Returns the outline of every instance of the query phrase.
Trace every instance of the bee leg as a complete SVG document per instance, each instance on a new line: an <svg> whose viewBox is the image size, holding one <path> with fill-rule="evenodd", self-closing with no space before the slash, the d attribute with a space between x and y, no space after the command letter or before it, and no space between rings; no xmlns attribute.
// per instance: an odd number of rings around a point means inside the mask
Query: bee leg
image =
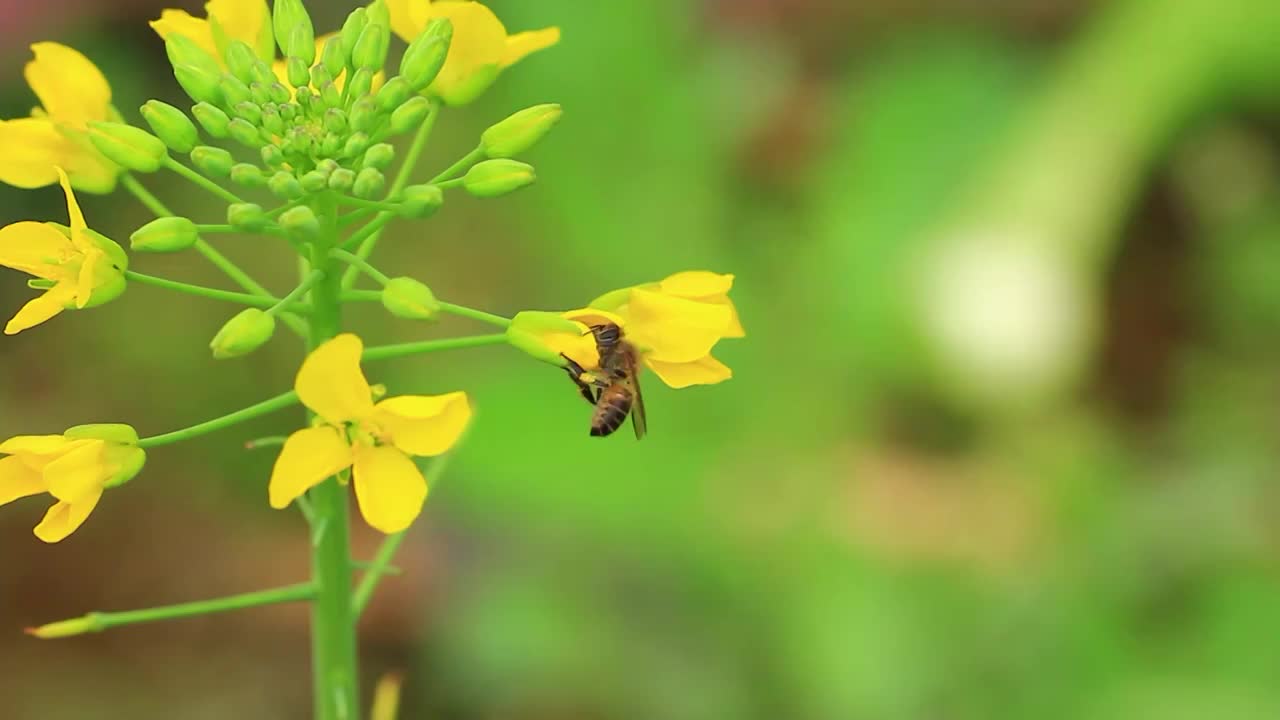
<svg viewBox="0 0 1280 720"><path fill-rule="evenodd" d="M567 363L565 369L570 378L578 387L580 392L589 404L594 406L597 400L593 386L583 381L581 377L586 371L577 363L561 352L561 356Z"/></svg>

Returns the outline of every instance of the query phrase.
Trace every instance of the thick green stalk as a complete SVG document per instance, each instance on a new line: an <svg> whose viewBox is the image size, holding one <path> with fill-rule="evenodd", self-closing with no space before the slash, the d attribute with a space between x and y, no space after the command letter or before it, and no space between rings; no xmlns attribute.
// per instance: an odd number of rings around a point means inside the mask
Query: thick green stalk
<svg viewBox="0 0 1280 720"><path fill-rule="evenodd" d="M313 514L312 573L317 590L312 613L313 673L315 713L316 720L359 720L355 620L351 600L348 500L346 487L331 477L310 492ZM324 277L312 287L309 346L312 350L339 333L341 325L341 275L338 265L329 252L338 241L337 204L330 195L316 197L314 210L322 225L323 234L312 247L311 268L324 273Z"/></svg>

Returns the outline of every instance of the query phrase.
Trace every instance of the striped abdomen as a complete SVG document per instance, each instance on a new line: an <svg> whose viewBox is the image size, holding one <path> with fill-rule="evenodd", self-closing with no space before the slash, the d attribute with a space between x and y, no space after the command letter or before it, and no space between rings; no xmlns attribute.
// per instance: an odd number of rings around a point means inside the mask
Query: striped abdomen
<svg viewBox="0 0 1280 720"><path fill-rule="evenodd" d="M624 384L615 382L607 387L602 391L598 400L592 418L590 436L606 436L614 432L623 424L632 408L634 396L629 388Z"/></svg>

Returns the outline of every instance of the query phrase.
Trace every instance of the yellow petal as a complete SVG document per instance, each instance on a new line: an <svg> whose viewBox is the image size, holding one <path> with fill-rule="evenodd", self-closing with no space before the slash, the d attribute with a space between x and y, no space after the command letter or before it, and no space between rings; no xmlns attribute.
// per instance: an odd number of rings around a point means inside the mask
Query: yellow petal
<svg viewBox="0 0 1280 720"><path fill-rule="evenodd" d="M101 490L109 473L103 462L103 452L106 443L101 440L87 440L47 464L43 471L43 478L51 494L60 500L74 503L91 494Z"/></svg>
<svg viewBox="0 0 1280 720"><path fill-rule="evenodd" d="M523 32L508 36L506 40L505 50L500 63L501 68L505 68L517 62L532 53L554 45L560 41L560 29L556 27L550 27L539 30Z"/></svg>
<svg viewBox="0 0 1280 720"><path fill-rule="evenodd" d="M659 282L660 291L669 294L689 298L713 298L727 295L733 285L734 275L730 274L720 274L707 271L686 271L671 275Z"/></svg>
<svg viewBox="0 0 1280 720"><path fill-rule="evenodd" d="M101 71L85 56L72 48L54 42L41 42L30 46L36 58L26 65L24 72L27 82L38 97L44 110L52 121L83 129L88 121L109 119L110 111L111 89Z"/></svg>
<svg viewBox="0 0 1280 720"><path fill-rule="evenodd" d="M477 2L433 2L411 5L410 16L417 27L425 27L430 20L439 17L449 18L453 26L452 38L446 61L429 89L450 104L462 104L474 98L495 75L506 52L506 31L502 24L489 8Z"/></svg>
<svg viewBox="0 0 1280 720"><path fill-rule="evenodd" d="M47 543L59 542L81 526L99 502L102 492L99 490L76 502L60 501L51 507L41 522L34 530L35 535L41 540Z"/></svg>
<svg viewBox="0 0 1280 720"><path fill-rule="evenodd" d="M677 389L695 385L707 385L722 382L732 377L732 370L709 355L696 361L687 363L672 363L646 359L645 363L666 385Z"/></svg>
<svg viewBox="0 0 1280 720"><path fill-rule="evenodd" d="M647 350L649 357L659 361L676 363L691 362L706 356L729 328L731 314L727 306L704 303L638 288L633 290L631 300L628 306L629 316L626 331L631 340Z"/></svg>
<svg viewBox="0 0 1280 720"><path fill-rule="evenodd" d="M367 416L373 409L370 387L359 365L363 347L362 341L354 334L347 333L338 336L317 347L304 361L296 379L295 388L303 404L331 424L337 425Z"/></svg>
<svg viewBox="0 0 1280 720"><path fill-rule="evenodd" d="M436 396L401 396L387 399L378 403L374 412L373 421L390 439L396 448L411 455L434 456L444 452L455 444L470 420L472 413L467 396L462 391Z"/></svg>
<svg viewBox="0 0 1280 720"><path fill-rule="evenodd" d="M149 23L152 28L162 39L166 38L171 34L177 34L187 37L212 56L216 58L220 56L210 23L205 19L193 17L185 11L174 9L164 9L160 18ZM253 47L254 42L246 41Z"/></svg>
<svg viewBox="0 0 1280 720"><path fill-rule="evenodd" d="M107 193L113 189L120 169L86 143L76 142L60 132L51 120L39 118L25 118L11 121L0 121L0 158L5 159L0 165L0 182L26 189L42 187L58 182L55 166L61 166L67 171L75 187L88 192Z"/></svg>
<svg viewBox="0 0 1280 720"><path fill-rule="evenodd" d="M218 33L222 33L222 43L232 40L240 40L252 48L259 48L265 27L270 21L270 11L265 0L211 0L205 4L206 14L210 20L211 37L216 47L219 43ZM215 47L213 57L221 57L220 49Z"/></svg>
<svg viewBox="0 0 1280 720"><path fill-rule="evenodd" d="M54 317L64 310L68 304L72 302L76 295L75 284L63 282L25 304L6 325L4 331L5 335L13 335L42 323Z"/></svg>
<svg viewBox="0 0 1280 720"><path fill-rule="evenodd" d="M4 505L17 499L45 492L46 488L41 474L29 467L17 456L0 457L0 505Z"/></svg>
<svg viewBox="0 0 1280 720"><path fill-rule="evenodd" d="M724 333L724 338L742 338L746 336L745 331L741 324L740 318L735 305L728 297L723 297L706 301L713 304L726 306L730 313L730 319L727 327Z"/></svg>
<svg viewBox="0 0 1280 720"><path fill-rule="evenodd" d="M419 514L428 492L426 481L413 461L401 451L391 446L373 447L361 445L355 449L353 480L357 501L363 516L369 525L385 533L395 533L406 529Z"/></svg>
<svg viewBox="0 0 1280 720"><path fill-rule="evenodd" d="M386 5L389 11L391 28L393 32L406 42L412 42L421 32L424 27L415 22L411 8L415 4L426 5L428 0L386 0Z"/></svg>
<svg viewBox="0 0 1280 720"><path fill-rule="evenodd" d="M63 453L78 446L81 442L68 439L62 435L25 435L11 437L0 444L0 454L11 454L15 455L24 454L46 456L55 456Z"/></svg>
<svg viewBox="0 0 1280 720"><path fill-rule="evenodd" d="M77 281L75 303L78 310L84 308L89 301L95 286L95 281L98 269L105 259L105 255L99 251L91 251L85 255Z"/></svg>
<svg viewBox="0 0 1280 720"><path fill-rule="evenodd" d="M352 464L351 449L337 428L326 426L320 426L297 431L287 439L275 463L269 483L269 502L272 507L278 509L284 508L308 490Z"/></svg>
<svg viewBox="0 0 1280 720"><path fill-rule="evenodd" d="M73 245L82 252L86 252L95 247L86 234L87 225L66 173L61 167L55 167L59 182L64 192L67 204L71 233L70 239Z"/></svg>
<svg viewBox="0 0 1280 720"><path fill-rule="evenodd" d="M0 266L12 268L44 279L57 280L65 277L65 271L57 264L77 252L66 236L48 224L31 221L23 221L0 228Z"/></svg>

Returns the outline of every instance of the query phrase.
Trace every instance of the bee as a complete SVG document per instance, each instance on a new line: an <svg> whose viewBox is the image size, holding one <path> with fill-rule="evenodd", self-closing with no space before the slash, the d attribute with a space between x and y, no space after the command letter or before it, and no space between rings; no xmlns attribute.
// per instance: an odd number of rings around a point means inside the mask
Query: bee
<svg viewBox="0 0 1280 720"><path fill-rule="evenodd" d="M647 427L646 416L638 378L638 361L636 349L624 339L621 327L612 323L591 326L589 331L594 337L599 358L599 373L589 373L576 362L562 354L567 363L566 370L584 398L594 406L590 434L597 437L607 436L617 430L630 414L636 439L644 437Z"/></svg>

